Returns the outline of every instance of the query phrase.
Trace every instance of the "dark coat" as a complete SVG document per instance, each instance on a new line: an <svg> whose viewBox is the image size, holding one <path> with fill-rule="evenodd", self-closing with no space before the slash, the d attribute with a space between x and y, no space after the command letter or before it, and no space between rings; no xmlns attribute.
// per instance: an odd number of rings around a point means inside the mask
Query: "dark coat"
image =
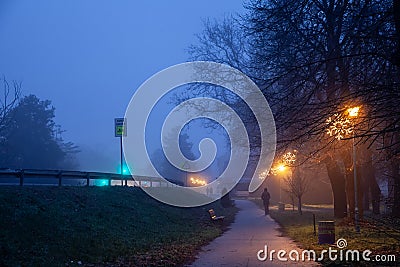
<svg viewBox="0 0 400 267"><path fill-rule="evenodd" d="M268 191L264 191L261 196L261 197L263 201L263 203L269 203L270 197L270 195Z"/></svg>

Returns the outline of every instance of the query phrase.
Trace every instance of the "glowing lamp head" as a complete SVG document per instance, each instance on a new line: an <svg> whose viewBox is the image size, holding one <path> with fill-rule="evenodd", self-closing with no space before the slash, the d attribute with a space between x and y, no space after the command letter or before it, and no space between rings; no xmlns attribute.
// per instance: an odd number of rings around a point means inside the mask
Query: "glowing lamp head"
<svg viewBox="0 0 400 267"><path fill-rule="evenodd" d="M359 112L360 108L361 107L357 106L352 108L347 109L347 111L350 117L357 117Z"/></svg>
<svg viewBox="0 0 400 267"><path fill-rule="evenodd" d="M285 166L282 164L280 164L277 169L282 172L285 170Z"/></svg>

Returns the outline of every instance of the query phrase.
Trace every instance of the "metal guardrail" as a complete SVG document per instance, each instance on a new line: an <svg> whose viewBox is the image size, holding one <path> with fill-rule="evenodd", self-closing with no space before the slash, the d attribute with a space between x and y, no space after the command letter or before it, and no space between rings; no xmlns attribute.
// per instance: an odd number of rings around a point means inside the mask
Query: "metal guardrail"
<svg viewBox="0 0 400 267"><path fill-rule="evenodd" d="M170 186L171 184L165 182L157 177L153 177L125 175L112 173L90 172L60 170L49 170L27 169L0 169L0 185L4 185L4 181L8 179L18 179L18 182L10 184L23 186L24 185L42 185L44 184L39 182L45 179L51 179L56 181L50 185L64 186L63 181L69 181L71 185L79 185L90 186L92 180L105 180L109 182L103 185L112 185L112 181L120 181L122 185L128 186L128 181L132 181L131 186L145 186L150 187L154 186L154 183L158 183L158 186ZM35 179L35 183L27 183L27 179ZM71 181L80 181L80 183L71 183Z"/></svg>

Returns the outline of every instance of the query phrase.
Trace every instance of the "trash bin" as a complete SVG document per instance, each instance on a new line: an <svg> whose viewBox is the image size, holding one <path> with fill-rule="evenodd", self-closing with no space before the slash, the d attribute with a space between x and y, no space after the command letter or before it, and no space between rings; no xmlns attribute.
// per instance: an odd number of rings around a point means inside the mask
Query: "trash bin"
<svg viewBox="0 0 400 267"><path fill-rule="evenodd" d="M285 204L281 202L279 202L278 205L278 210L280 211L284 211L285 209Z"/></svg>
<svg viewBox="0 0 400 267"><path fill-rule="evenodd" d="M335 228L334 221L318 221L318 244L334 244L335 242Z"/></svg>

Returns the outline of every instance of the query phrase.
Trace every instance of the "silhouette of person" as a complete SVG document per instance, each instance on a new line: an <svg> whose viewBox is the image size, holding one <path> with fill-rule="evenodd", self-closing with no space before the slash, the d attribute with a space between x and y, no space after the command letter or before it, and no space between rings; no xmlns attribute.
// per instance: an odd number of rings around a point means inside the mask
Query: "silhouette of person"
<svg viewBox="0 0 400 267"><path fill-rule="evenodd" d="M265 211L265 215L268 215L269 213L269 206L270 194L267 189L268 188L265 188L261 196L261 200L262 199Z"/></svg>

